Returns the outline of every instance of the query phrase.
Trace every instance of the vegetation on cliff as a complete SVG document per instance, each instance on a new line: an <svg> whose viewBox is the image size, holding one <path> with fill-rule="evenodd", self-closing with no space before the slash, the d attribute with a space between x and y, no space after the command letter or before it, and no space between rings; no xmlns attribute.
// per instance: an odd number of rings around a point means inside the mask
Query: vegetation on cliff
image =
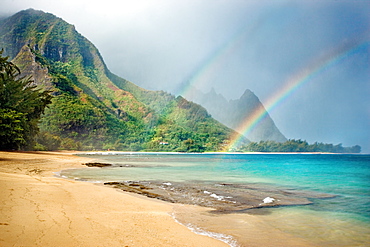
<svg viewBox="0 0 370 247"><path fill-rule="evenodd" d="M29 9L16 14L0 21L0 47L22 71L22 76L31 76L38 87L52 91L53 98L50 106L46 108L39 124L40 132L36 139L38 149L70 149L93 150L93 149L167 151L201 152L206 151L224 151L231 136L235 135L234 131L213 119L204 108L181 97L177 97L162 91L151 91L143 89L132 83L111 73L106 66L99 52L93 44L76 31L75 27L58 18L51 14Z"/></svg>
<svg viewBox="0 0 370 247"><path fill-rule="evenodd" d="M0 51L0 149L5 150L25 148L32 148L35 144L34 139L39 130L38 125L41 115L44 111L46 106L51 103L51 96L48 91L44 91L36 87L29 78L21 77L19 68L11 62L8 61L8 57L3 57L2 55L3 51Z"/></svg>

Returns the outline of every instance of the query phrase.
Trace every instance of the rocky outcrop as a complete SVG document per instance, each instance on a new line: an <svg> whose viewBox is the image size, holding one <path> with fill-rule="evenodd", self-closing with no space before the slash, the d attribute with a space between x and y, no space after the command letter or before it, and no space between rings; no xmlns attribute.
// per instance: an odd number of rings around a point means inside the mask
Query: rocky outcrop
<svg viewBox="0 0 370 247"><path fill-rule="evenodd" d="M84 163L83 165L90 167L107 167L112 166L111 164L107 163L93 162L89 162L91 163Z"/></svg>
<svg viewBox="0 0 370 247"><path fill-rule="evenodd" d="M33 84L44 87L46 90L50 90L53 88L52 81L52 77L50 76L48 72L48 68L46 66L42 66L41 64L36 62L36 58L35 54L31 52L31 49L28 45L24 45L18 54L13 60L14 63L19 65L21 71L21 75L19 76L25 77L29 77L33 80Z"/></svg>

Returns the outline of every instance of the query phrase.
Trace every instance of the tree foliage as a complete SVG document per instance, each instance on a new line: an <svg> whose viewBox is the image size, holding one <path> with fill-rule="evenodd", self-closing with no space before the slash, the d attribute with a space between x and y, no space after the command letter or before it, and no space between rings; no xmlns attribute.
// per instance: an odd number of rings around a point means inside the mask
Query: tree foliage
<svg viewBox="0 0 370 247"><path fill-rule="evenodd" d="M51 97L48 91L43 91L35 86L29 78L20 77L20 71L18 67L8 60L8 57L2 56L3 51L0 51L0 150L9 149L32 148L34 144L34 139L39 130L38 125L39 120L46 106L51 103Z"/></svg>
<svg viewBox="0 0 370 247"><path fill-rule="evenodd" d="M268 141L252 142L240 148L240 151L253 152L317 152L340 153L361 153L361 147L357 145L350 147L343 147L342 144L335 145L315 142L314 144L308 144L308 142L304 140L299 140L291 139L287 141L282 143L272 141Z"/></svg>

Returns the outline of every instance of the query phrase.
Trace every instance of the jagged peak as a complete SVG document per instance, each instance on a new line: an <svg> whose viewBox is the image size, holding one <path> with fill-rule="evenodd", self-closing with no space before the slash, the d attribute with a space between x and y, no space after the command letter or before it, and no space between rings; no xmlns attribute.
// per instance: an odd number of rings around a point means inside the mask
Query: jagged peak
<svg viewBox="0 0 370 247"><path fill-rule="evenodd" d="M216 90L214 88L213 86L209 92L209 94L216 94L217 96Z"/></svg>
<svg viewBox="0 0 370 247"><path fill-rule="evenodd" d="M259 98L257 97L255 93L248 89L247 88L239 99L240 100L252 100L260 102Z"/></svg>
<svg viewBox="0 0 370 247"><path fill-rule="evenodd" d="M246 89L242 95L241 97L245 96L254 95L255 97L255 93L249 89Z"/></svg>
<svg viewBox="0 0 370 247"><path fill-rule="evenodd" d="M227 101L225 97L220 93L217 93L214 87L213 86L209 92L204 95L206 95L210 97L216 97L223 101Z"/></svg>

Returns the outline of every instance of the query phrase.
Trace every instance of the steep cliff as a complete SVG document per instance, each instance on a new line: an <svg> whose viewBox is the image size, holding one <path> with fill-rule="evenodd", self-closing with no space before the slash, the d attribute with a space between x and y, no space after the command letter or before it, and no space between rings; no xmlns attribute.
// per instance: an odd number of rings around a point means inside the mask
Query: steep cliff
<svg viewBox="0 0 370 247"><path fill-rule="evenodd" d="M149 91L111 73L105 64L101 55L92 43L75 30L74 26L51 14L29 9L0 21L0 47L21 69L24 76L32 76L35 84L53 91L54 98L51 106L47 109L40 125L40 129L47 140L60 138L62 148L137 150L197 151L212 151L225 150L231 137L235 132L212 118L204 108L199 105L161 91Z"/></svg>

